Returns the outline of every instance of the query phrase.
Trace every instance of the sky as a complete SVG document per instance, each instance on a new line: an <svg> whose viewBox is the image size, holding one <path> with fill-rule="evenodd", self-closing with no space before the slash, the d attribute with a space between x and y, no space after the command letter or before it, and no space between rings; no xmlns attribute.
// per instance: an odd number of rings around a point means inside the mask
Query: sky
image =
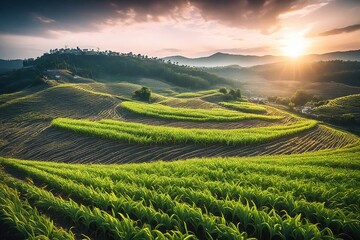
<svg viewBox="0 0 360 240"><path fill-rule="evenodd" d="M217 52L251 55L282 55L295 56L305 54L360 49L360 0L194 0L61 0L2 0L0 7L0 59L28 58L40 56L51 49L69 47L76 47L92 49L109 50L126 53L130 52L159 57L178 55L190 57L208 56Z"/></svg>

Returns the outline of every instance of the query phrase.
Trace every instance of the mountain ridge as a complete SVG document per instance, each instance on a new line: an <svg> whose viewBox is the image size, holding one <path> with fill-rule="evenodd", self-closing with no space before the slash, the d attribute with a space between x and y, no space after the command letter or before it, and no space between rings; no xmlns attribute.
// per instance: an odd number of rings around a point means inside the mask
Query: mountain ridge
<svg viewBox="0 0 360 240"><path fill-rule="evenodd" d="M176 62L181 65L186 65L200 67L214 67L219 66L238 65L244 67L250 67L252 66L280 62L287 60L290 57L275 55L248 55L225 53L221 52L217 52L211 55L202 57L191 58L180 55L170 56L163 58L166 61ZM299 58L309 61L326 61L335 60L356 61L360 61L360 48L355 50L330 52L321 54L311 54L305 55Z"/></svg>

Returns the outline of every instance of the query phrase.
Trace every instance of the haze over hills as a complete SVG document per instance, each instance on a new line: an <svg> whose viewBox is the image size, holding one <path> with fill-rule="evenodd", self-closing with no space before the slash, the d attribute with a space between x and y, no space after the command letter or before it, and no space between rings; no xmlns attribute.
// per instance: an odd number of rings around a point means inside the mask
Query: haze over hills
<svg viewBox="0 0 360 240"><path fill-rule="evenodd" d="M347 61L335 60L333 61L307 62L288 61L254 66L246 68L235 65L220 67L205 68L207 71L222 77L232 79L236 82L241 85L243 92L249 95L254 95L269 96L273 95L278 96L289 96L299 89L302 89L325 98L334 98L348 95L349 94L356 94L360 93L360 62L354 61Z"/></svg>
<svg viewBox="0 0 360 240"><path fill-rule="evenodd" d="M326 98L331 98L360 93L360 63L355 61L340 61L344 60L360 60L360 50L344 52L336 52L319 55L309 55L303 58L310 61L289 61L286 57L266 56L246 56L217 53L208 58L217 65L239 61L255 64L260 62L277 61L276 63L270 63L248 67L242 67L236 65L202 68L183 66L168 63L165 59L151 58L138 54L121 54L113 52L83 52L79 49L60 49L46 54L36 59L24 61L25 68L19 69L21 61L1 61L8 65L7 69L15 70L0 75L0 93L10 93L34 86L42 86L54 84L45 79L54 79L58 82L66 83L78 82L128 82L145 85L151 87L163 84L168 84L166 90L180 92L191 90L202 90L223 87L240 87L247 96L291 96L297 89L303 89ZM55 69L68 71L59 74L55 71L48 72ZM151 86L149 81L144 82L144 78L150 79L155 85ZM324 59L317 63L314 59ZM330 59L338 59L340 60L325 61ZM57 80L56 75L62 76ZM201 61L207 61L205 57Z"/></svg>
<svg viewBox="0 0 360 240"><path fill-rule="evenodd" d="M183 65L202 67L214 67L219 66L238 65L243 67L247 67L272 63L286 61L290 58L284 56L264 55L266 56L246 55L237 55L219 52L214 54L207 57L192 58L188 58L183 56L171 56L163 58L165 61L169 61ZM333 52L322 54L312 54L303 56L302 59L305 59L307 61L328 61L333 60L356 61L360 61L360 50L353 50L349 51L341 51Z"/></svg>

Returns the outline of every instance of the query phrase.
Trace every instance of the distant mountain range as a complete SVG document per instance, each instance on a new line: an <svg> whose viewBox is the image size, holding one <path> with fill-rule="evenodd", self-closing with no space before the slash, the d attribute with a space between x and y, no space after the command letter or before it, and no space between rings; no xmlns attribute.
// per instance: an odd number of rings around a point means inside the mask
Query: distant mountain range
<svg viewBox="0 0 360 240"><path fill-rule="evenodd" d="M237 55L219 52L214 54L207 57L192 58L188 58L183 56L171 56L163 58L166 61L170 60L171 62L180 64L181 65L186 65L200 67L214 67L219 66L238 65L243 67L247 67L272 63L282 62L289 59L288 57L282 56L264 55L266 56L246 55ZM305 55L302 58L308 61L326 61L333 60L356 61L360 61L360 48L359 50L331 52L330 53Z"/></svg>

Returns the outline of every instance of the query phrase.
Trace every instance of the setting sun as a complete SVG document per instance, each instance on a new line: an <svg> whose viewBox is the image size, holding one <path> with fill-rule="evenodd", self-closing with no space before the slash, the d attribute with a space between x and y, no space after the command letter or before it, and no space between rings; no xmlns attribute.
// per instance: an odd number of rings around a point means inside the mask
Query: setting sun
<svg viewBox="0 0 360 240"><path fill-rule="evenodd" d="M283 55L293 58L296 58L304 54L305 54L305 52L307 44L306 40L303 36L295 35L291 35L293 36L286 37L283 41L282 51Z"/></svg>

